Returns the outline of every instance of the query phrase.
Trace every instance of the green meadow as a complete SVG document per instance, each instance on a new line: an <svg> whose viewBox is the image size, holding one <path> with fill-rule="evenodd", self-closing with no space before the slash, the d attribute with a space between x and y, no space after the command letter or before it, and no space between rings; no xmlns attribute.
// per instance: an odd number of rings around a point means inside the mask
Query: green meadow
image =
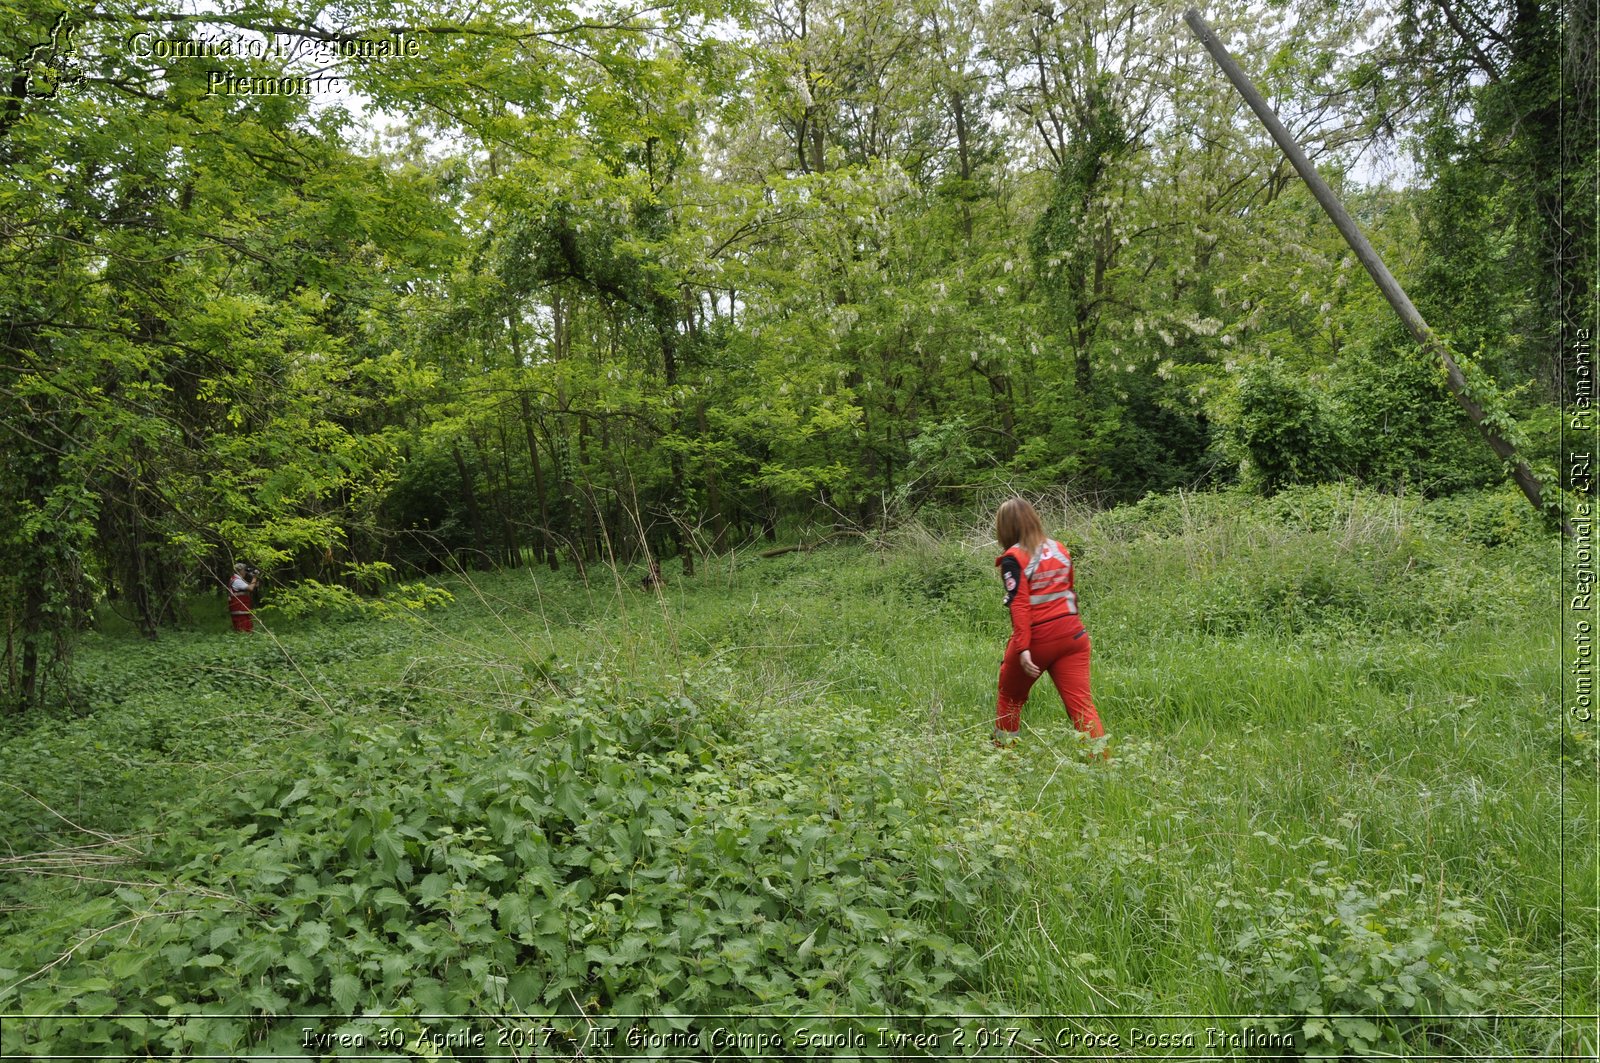
<svg viewBox="0 0 1600 1063"><path fill-rule="evenodd" d="M1562 726L1558 542L1505 490L1424 503L1335 486L1288 491L1267 502L1236 493L1170 494L1098 513L1059 499L1046 523L1073 551L1110 761L1077 737L1047 679L1034 690L1017 748L991 747L995 676L1007 626L983 511L947 512L844 538L785 528L814 547L767 558L750 545L642 591L642 567L464 573L432 581L445 596L289 616L267 604L254 637L232 635L215 598L194 603L192 627L146 641L109 613L76 655L72 710L6 720L0 1003L5 1056L319 1056L836 1055L848 1050L901 1055L1488 1058L1504 1054L1595 1052L1593 1024L1558 1017L1595 1012L1596 788L1593 735Z"/></svg>

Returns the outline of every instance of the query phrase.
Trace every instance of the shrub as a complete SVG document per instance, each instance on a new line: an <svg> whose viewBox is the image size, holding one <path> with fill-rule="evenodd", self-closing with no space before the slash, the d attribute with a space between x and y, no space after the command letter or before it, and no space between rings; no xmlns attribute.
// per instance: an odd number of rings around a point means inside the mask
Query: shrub
<svg viewBox="0 0 1600 1063"><path fill-rule="evenodd" d="M1490 547L1524 545L1551 538L1551 531L1546 521L1531 506L1518 488L1510 484L1503 484L1498 487L1460 493L1428 502L1425 509L1427 515L1451 540Z"/></svg>
<svg viewBox="0 0 1600 1063"><path fill-rule="evenodd" d="M1398 888L1377 891L1366 881L1345 881L1320 861L1300 884L1305 894L1284 888L1262 889L1250 901L1229 890L1217 904L1237 929L1221 962L1223 971L1254 989L1260 1014L1289 1017L1256 1019L1254 1025L1270 1033L1292 1033L1297 1052L1318 1057L1408 1053L1407 1039L1463 1024L1506 987L1494 977L1499 962L1476 948L1474 929L1481 920L1452 898L1430 900ZM1423 877L1414 874L1411 885L1421 886Z"/></svg>
<svg viewBox="0 0 1600 1063"><path fill-rule="evenodd" d="M1245 482L1269 494L1291 484L1326 480L1339 477L1350 463L1341 414L1329 398L1268 360L1246 369L1239 377L1231 409L1225 419L1225 438L1244 460Z"/></svg>

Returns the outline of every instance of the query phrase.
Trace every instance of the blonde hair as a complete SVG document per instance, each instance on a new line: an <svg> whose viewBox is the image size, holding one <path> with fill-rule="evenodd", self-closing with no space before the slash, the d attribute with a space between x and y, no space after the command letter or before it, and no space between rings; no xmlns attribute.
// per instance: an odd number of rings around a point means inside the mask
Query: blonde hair
<svg viewBox="0 0 1600 1063"><path fill-rule="evenodd" d="M1019 544L1031 555L1035 553L1046 538L1040 517L1032 505L1024 498L1014 497L1006 501L1000 506L995 519L995 533L1001 550L1009 549L1012 545Z"/></svg>

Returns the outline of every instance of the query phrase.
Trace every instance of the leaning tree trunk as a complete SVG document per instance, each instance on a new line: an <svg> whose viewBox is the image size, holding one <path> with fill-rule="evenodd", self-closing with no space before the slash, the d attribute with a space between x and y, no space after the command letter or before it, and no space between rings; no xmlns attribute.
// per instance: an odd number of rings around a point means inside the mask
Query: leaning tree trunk
<svg viewBox="0 0 1600 1063"><path fill-rule="evenodd" d="M1360 260L1417 343L1444 367L1448 390L1498 457L1510 466L1511 476L1536 510L1545 513L1541 483L1471 394L1463 372L1446 343L1431 329L1328 185L1324 182L1263 97L1199 13L1191 7L1183 16L1189 27L1262 122ZM1570 538L1574 530L1563 515L1561 522L1563 530ZM1497 421L1506 415L1499 411Z"/></svg>

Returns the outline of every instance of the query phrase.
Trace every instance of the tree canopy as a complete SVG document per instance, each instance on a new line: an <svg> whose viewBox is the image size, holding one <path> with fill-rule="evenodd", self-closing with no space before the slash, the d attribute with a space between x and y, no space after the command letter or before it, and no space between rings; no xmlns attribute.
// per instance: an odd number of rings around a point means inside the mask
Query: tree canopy
<svg viewBox="0 0 1600 1063"><path fill-rule="evenodd" d="M1184 30L1178 6L1060 0L591 4L379 0L313 6L228 2L207 10L24 0L0 8L0 581L7 706L34 706L60 693L72 635L108 606L154 637L239 559L261 566L274 586L370 591L399 576L447 567L696 558L797 524L866 525L910 509L1059 484L1109 502L1180 486L1237 481L1265 493L1298 483L1352 478L1383 490L1443 494L1503 477L1295 175ZM1344 0L1290 0L1263 8L1223 2L1207 13L1432 321L1459 352L1548 483L1557 484L1556 406L1574 331L1592 326L1593 201L1595 148L1570 121L1593 110L1595 28L1574 7L1544 0L1408 0L1391 9ZM1377 181L1383 160L1410 160L1411 181Z"/></svg>

